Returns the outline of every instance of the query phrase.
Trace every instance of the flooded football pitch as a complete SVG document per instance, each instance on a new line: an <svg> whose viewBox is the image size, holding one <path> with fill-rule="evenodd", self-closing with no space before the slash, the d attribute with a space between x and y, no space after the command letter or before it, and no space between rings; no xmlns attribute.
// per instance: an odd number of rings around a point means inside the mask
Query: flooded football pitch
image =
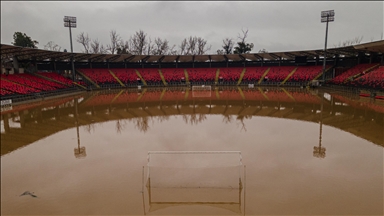
<svg viewBox="0 0 384 216"><path fill-rule="evenodd" d="M362 98L358 95L327 90L292 88L235 88L223 87L201 91L179 88L140 89L119 89L90 92L4 108L1 113L1 215L383 215L383 154L384 140L383 135L384 101Z"/></svg>

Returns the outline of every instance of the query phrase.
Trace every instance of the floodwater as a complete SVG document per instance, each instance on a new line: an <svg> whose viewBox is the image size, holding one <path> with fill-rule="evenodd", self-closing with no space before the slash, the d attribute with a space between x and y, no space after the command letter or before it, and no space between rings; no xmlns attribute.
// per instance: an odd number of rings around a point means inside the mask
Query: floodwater
<svg viewBox="0 0 384 216"><path fill-rule="evenodd" d="M336 92L290 88L220 88L209 91L197 91L181 88L177 89L147 89L115 90L85 93L74 96L4 108L1 114L1 215L383 215L383 146L383 134L384 102Z"/></svg>

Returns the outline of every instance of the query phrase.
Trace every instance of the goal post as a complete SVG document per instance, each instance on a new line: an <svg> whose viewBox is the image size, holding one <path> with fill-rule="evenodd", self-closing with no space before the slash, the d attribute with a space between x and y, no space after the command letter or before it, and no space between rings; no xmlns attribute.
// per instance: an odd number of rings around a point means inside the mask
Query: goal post
<svg viewBox="0 0 384 216"><path fill-rule="evenodd" d="M242 206L242 200L244 200L243 186L244 182L244 168L240 151L148 151L147 164L144 168L143 185L146 189L145 195L148 203L148 211L152 211L159 208L169 205L194 205L194 204L215 206L221 208L225 208L234 212L241 212Z"/></svg>
<svg viewBox="0 0 384 216"><path fill-rule="evenodd" d="M211 97L211 86L201 85L202 86L198 86L194 85L196 86L192 86L192 97Z"/></svg>

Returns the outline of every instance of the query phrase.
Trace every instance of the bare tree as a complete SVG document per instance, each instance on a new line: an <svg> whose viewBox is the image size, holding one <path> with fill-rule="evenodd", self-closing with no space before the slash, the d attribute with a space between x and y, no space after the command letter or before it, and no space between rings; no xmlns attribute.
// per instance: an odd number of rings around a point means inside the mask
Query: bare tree
<svg viewBox="0 0 384 216"><path fill-rule="evenodd" d="M195 37L190 36L189 38L185 38L181 43L180 47L180 51L179 54L182 55L200 55L204 54L209 50L211 49L211 45L208 46L206 40L200 37L193 36Z"/></svg>
<svg viewBox="0 0 384 216"><path fill-rule="evenodd" d="M115 54L115 51L116 53L118 47L122 40L120 36L116 32L116 30L111 30L110 33L110 44L107 45L107 50L111 52L111 54Z"/></svg>
<svg viewBox="0 0 384 216"><path fill-rule="evenodd" d="M187 45L188 43L187 48L187 55L194 55L196 51L196 43L197 45L196 37L194 37L190 36L187 40L188 41Z"/></svg>
<svg viewBox="0 0 384 216"><path fill-rule="evenodd" d="M248 28L246 31L242 29L242 36L240 33L238 36L239 42L237 42L237 46L235 47L234 48L234 53L237 54L248 53L253 49L254 45L253 43L246 43L246 39L248 35Z"/></svg>
<svg viewBox="0 0 384 216"><path fill-rule="evenodd" d="M187 47L188 45L186 37L181 43L180 47L179 45L180 50L179 54L182 55L186 55L187 53Z"/></svg>
<svg viewBox="0 0 384 216"><path fill-rule="evenodd" d="M359 36L356 37L352 39L349 39L342 42L340 41L338 45L334 45L335 48L340 47L352 46L353 45L360 44L363 38L363 36L359 37Z"/></svg>
<svg viewBox="0 0 384 216"><path fill-rule="evenodd" d="M202 55L204 54L211 49L212 46L210 44L208 47L207 42L207 40L202 39L204 38L198 37L197 40L197 55Z"/></svg>
<svg viewBox="0 0 384 216"><path fill-rule="evenodd" d="M148 38L146 49L145 54L147 55L151 55L153 52L154 44L152 44L152 42L151 38Z"/></svg>
<svg viewBox="0 0 384 216"><path fill-rule="evenodd" d="M132 52L130 51L132 46L131 43L132 41L131 40L125 41L121 40L119 43L117 48L116 51L117 54L128 54Z"/></svg>
<svg viewBox="0 0 384 216"><path fill-rule="evenodd" d="M136 31L134 35L130 38L132 46L131 48L131 52L136 55L140 55L144 54L148 44L148 40L147 35L143 30L138 30L140 31Z"/></svg>
<svg viewBox="0 0 384 216"><path fill-rule="evenodd" d="M260 48L259 53L268 53L268 51L264 48L262 49L261 50Z"/></svg>
<svg viewBox="0 0 384 216"><path fill-rule="evenodd" d="M174 44L171 48L169 45L169 41L165 39L163 40L160 38L155 38L153 47L152 52L153 55L172 55L174 51L175 46Z"/></svg>
<svg viewBox="0 0 384 216"><path fill-rule="evenodd" d="M54 51L60 51L61 49L61 47L53 42L54 41L49 41L44 47L44 49Z"/></svg>
<svg viewBox="0 0 384 216"><path fill-rule="evenodd" d="M226 54L232 54L233 49L234 45L234 42L232 38L225 38L223 41L223 46L222 44L223 52L221 53Z"/></svg>
<svg viewBox="0 0 384 216"><path fill-rule="evenodd" d="M105 48L104 47L98 40L99 39L96 39L92 41L91 44L91 52L89 53L99 54L103 54L107 53L107 49Z"/></svg>
<svg viewBox="0 0 384 216"><path fill-rule="evenodd" d="M91 39L88 35L87 33L86 36L84 32L80 33L77 37L77 42L83 45L84 49L85 54L86 53L89 53L90 47Z"/></svg>

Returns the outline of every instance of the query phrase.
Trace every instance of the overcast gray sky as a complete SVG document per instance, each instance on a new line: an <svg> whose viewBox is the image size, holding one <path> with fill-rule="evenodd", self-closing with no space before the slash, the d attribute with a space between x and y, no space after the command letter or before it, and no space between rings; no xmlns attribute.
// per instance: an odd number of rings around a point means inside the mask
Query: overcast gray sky
<svg viewBox="0 0 384 216"><path fill-rule="evenodd" d="M255 44L252 53L264 48L270 52L316 49L323 49L326 25L320 22L320 11L335 9L335 21L329 24L328 48L332 48L340 42L357 37L363 36L362 43L384 39L382 35L384 27L383 20L384 5L382 1L368 2L347 1L333 2L288 2L284 1L270 2L247 1L239 2L222 1L202 2L170 2L136 2L132 1L122 2L92 2L88 1L80 2L61 2L1 1L1 44L12 44L14 32L22 32L39 42L38 48L42 49L49 41L53 41L64 49L70 50L69 39L69 30L63 26L63 16L76 16L78 24L76 29L72 31L74 46L74 52L82 52L82 46L76 42L76 36L82 32L88 33L91 38L97 39L105 45L109 42L109 33L113 28L122 38L126 40L137 31L141 29L152 38L158 37L169 40L171 44L179 45L184 38L191 36L204 37L213 48L208 53L216 53L216 49L221 49L222 41L226 36L236 39L242 28L249 30L247 42Z"/></svg>

